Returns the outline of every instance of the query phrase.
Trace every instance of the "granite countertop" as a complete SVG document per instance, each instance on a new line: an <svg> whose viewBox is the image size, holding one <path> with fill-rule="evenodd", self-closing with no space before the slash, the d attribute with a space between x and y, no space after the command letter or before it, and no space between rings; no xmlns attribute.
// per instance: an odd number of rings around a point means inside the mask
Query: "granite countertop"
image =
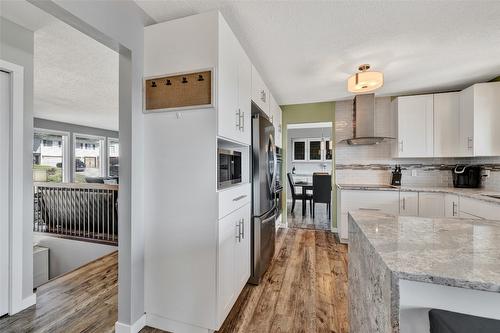
<svg viewBox="0 0 500 333"><path fill-rule="evenodd" d="M430 187L408 186L400 186L369 184L337 184L337 187L341 190L358 190L389 191L425 192L444 193L454 194L493 203L500 204L500 199L496 199L485 195L500 195L500 192L497 192L480 188L465 188L443 187Z"/></svg>
<svg viewBox="0 0 500 333"><path fill-rule="evenodd" d="M375 212L358 211L350 213L350 233L361 232L396 278L500 293L500 221L439 218L429 218L396 216Z"/></svg>

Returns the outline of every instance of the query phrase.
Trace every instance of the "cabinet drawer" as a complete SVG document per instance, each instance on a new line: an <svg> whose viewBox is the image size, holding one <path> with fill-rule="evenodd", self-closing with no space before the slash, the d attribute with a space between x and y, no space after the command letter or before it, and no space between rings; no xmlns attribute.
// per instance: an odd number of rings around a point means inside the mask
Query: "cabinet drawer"
<svg viewBox="0 0 500 333"><path fill-rule="evenodd" d="M225 216L248 203L251 201L251 184L245 184L238 186L219 191L219 219Z"/></svg>

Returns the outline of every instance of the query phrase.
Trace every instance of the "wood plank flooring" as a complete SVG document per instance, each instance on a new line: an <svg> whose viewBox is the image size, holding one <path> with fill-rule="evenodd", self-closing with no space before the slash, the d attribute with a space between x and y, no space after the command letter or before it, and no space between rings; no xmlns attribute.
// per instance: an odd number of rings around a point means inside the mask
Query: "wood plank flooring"
<svg viewBox="0 0 500 333"><path fill-rule="evenodd" d="M300 228L320 230L331 230L331 219L329 219L326 208L326 204L316 204L315 218L313 218L308 204L306 208L306 215L302 217L302 205L300 201L297 201L296 206L292 214L291 209L292 204L288 202L287 208L287 212L288 228Z"/></svg>
<svg viewBox="0 0 500 333"><path fill-rule="evenodd" d="M247 285L218 333L234 333L325 332L348 333L347 294L347 247L336 242L334 235L327 231L306 229L291 228L279 229L275 257L260 286ZM0 318L0 332L45 332L68 333L77 332L100 333L113 332L117 316L117 253L113 253L40 287L37 293L37 305L11 317ZM141 333L158 333L162 331L150 328L144 328Z"/></svg>
<svg viewBox="0 0 500 333"><path fill-rule="evenodd" d="M0 319L0 332L18 333L22 332L51 333L92 332L99 333L114 332L114 325L117 319L117 282L118 254L115 252L109 255L88 264L76 270L58 278L38 288L37 293L37 304L11 317L4 317Z"/></svg>

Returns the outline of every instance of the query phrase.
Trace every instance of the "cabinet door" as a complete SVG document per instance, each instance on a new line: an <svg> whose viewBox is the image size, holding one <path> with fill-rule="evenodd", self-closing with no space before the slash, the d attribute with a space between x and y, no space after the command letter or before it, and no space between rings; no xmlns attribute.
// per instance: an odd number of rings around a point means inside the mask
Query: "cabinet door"
<svg viewBox="0 0 500 333"><path fill-rule="evenodd" d="M433 95L421 95L417 96L398 97L398 129L399 157L433 157Z"/></svg>
<svg viewBox="0 0 500 333"><path fill-rule="evenodd" d="M434 157L454 157L458 155L460 143L460 93L456 92L451 93L435 94L434 97Z"/></svg>
<svg viewBox="0 0 500 333"><path fill-rule="evenodd" d="M445 217L449 217L453 218L454 217L459 217L459 208L458 203L459 205L459 199L458 195L450 194L445 194Z"/></svg>
<svg viewBox="0 0 500 333"><path fill-rule="evenodd" d="M308 157L309 161L321 161L322 159L321 143L321 139L310 139L309 141L308 139L309 150L308 148L309 155Z"/></svg>
<svg viewBox="0 0 500 333"><path fill-rule="evenodd" d="M240 226L240 236L237 241L236 246L235 266L236 268L236 297L237 297L247 282L250 276L251 264L250 256L251 252L250 243L251 237L250 233L251 217L251 211L250 204L248 204L239 210L239 217L238 221L241 221Z"/></svg>
<svg viewBox="0 0 500 333"><path fill-rule="evenodd" d="M236 211L219 220L218 262L218 308L219 320L223 320L232 307L235 296L235 288L236 284L235 277L235 250L238 233L238 221L239 211Z"/></svg>
<svg viewBox="0 0 500 333"><path fill-rule="evenodd" d="M234 140L240 140L240 118L238 98L238 68L239 54L238 49L239 45L237 39L228 27L222 26L219 32L219 53L218 84L219 88L218 95L218 135Z"/></svg>
<svg viewBox="0 0 500 333"><path fill-rule="evenodd" d="M270 101L269 102L270 95L269 97L269 92L260 75L257 71L253 65L252 66L251 80L252 84L252 99L261 110L265 112L270 117L269 107Z"/></svg>
<svg viewBox="0 0 500 333"><path fill-rule="evenodd" d="M474 156L500 156L500 82L490 82L486 83L481 83L473 85L474 91L474 150Z"/></svg>
<svg viewBox="0 0 500 333"><path fill-rule="evenodd" d="M250 145L251 143L251 69L252 65L250 60L242 47L238 44L239 61L238 62L238 111L241 118L240 131L240 142Z"/></svg>
<svg viewBox="0 0 500 333"><path fill-rule="evenodd" d="M459 145L458 147L457 156L467 157L470 156L474 156L474 87L472 86L460 92L459 125Z"/></svg>
<svg viewBox="0 0 500 333"><path fill-rule="evenodd" d="M405 216L418 216L419 196L418 192L400 192L400 215Z"/></svg>
<svg viewBox="0 0 500 333"><path fill-rule="evenodd" d="M420 217L426 217L430 218L435 217L445 217L445 201L443 193L427 193L419 192L419 207L418 212Z"/></svg>
<svg viewBox="0 0 500 333"><path fill-rule="evenodd" d="M306 159L306 145L307 141L303 140L294 140L293 143L293 161L305 161Z"/></svg>

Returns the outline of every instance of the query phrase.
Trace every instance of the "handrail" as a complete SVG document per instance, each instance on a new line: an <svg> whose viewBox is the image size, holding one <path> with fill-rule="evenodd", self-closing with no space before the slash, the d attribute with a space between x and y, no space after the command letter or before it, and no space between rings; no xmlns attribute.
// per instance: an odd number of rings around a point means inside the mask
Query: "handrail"
<svg viewBox="0 0 500 333"><path fill-rule="evenodd" d="M62 237L117 244L118 240L118 185L87 183L57 183L35 182L34 187L34 218L33 231L47 233Z"/></svg>
<svg viewBox="0 0 500 333"><path fill-rule="evenodd" d="M33 184L35 188L36 187L43 186L41 187L60 188L65 188L88 189L97 189L110 190L114 190L118 191L119 187L119 185L112 184L90 183L65 183L43 182L34 182Z"/></svg>

